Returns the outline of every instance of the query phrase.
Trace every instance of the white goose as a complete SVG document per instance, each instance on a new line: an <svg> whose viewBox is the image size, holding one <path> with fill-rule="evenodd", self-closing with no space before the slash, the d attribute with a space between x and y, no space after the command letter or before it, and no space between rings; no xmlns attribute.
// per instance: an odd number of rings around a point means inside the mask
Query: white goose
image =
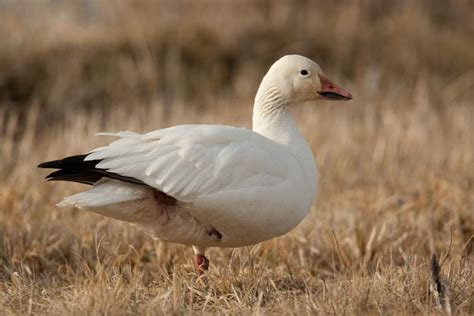
<svg viewBox="0 0 474 316"><path fill-rule="evenodd" d="M264 77L256 95L253 113L253 130L229 126L211 125L180 125L143 134L124 132L109 134L120 138L107 146L95 149L86 154L43 163L38 167L60 169L46 176L50 180L72 181L93 185L90 189L65 198L58 206L63 207L74 207L91 211L116 219L133 223L154 237L164 241L192 245L195 253L194 262L196 272L200 274L208 268L209 262L205 255L206 247L238 247L258 243L286 233L297 225L307 214L315 196L317 176L316 164L310 148L298 129L289 111L290 106L313 99L350 100L352 95L326 78L317 64L306 57L295 55L287 55L275 62Z"/></svg>

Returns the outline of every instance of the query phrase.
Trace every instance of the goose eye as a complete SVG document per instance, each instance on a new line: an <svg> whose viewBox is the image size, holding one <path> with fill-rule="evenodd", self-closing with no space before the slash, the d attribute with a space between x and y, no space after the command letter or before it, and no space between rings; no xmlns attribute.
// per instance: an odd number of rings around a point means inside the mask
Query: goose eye
<svg viewBox="0 0 474 316"><path fill-rule="evenodd" d="M306 70L301 70L300 73L301 75L305 76L309 74L310 73Z"/></svg>

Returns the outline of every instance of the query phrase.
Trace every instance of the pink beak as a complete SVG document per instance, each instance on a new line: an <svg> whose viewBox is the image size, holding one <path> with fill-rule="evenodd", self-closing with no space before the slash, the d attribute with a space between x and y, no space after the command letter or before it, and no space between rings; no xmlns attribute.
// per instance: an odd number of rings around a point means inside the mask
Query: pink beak
<svg viewBox="0 0 474 316"><path fill-rule="evenodd" d="M353 98L352 97L351 93L343 89L335 84L326 77L320 74L319 75L319 76L321 84L321 89L319 92L319 97L320 99L331 100L350 100Z"/></svg>

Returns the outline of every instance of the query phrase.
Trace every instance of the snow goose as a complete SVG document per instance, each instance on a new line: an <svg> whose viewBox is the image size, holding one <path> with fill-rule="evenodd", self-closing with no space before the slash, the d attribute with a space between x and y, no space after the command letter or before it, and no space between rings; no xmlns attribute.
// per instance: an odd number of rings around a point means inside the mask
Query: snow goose
<svg viewBox="0 0 474 316"><path fill-rule="evenodd" d="M192 245L194 252L194 265L198 275L208 268L209 262L205 255L206 247L239 247L253 244L285 234L299 223L308 213L316 192L317 173L315 161L311 149L298 129L289 111L290 107L305 101L317 99L336 100L351 100L351 94L330 81L315 62L305 57L297 55L289 55L281 58L272 65L263 79L256 95L253 112L253 129L214 125L180 125L143 134L124 132L103 134L120 138L104 147L97 148L86 154L43 163L38 167L58 169L47 176L49 180L71 181L92 185L88 190L67 197L57 206L83 209L116 219L133 223L155 238L168 242Z"/></svg>

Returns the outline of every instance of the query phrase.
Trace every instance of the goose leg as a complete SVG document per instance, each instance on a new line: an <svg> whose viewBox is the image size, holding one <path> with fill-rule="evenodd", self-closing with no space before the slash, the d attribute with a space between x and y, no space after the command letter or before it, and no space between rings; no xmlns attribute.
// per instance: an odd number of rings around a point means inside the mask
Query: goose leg
<svg viewBox="0 0 474 316"><path fill-rule="evenodd" d="M209 266L209 260L204 256L206 248L204 247L193 246L194 254L195 252L194 261L194 265L195 271L198 275L202 275L203 274L208 270Z"/></svg>

